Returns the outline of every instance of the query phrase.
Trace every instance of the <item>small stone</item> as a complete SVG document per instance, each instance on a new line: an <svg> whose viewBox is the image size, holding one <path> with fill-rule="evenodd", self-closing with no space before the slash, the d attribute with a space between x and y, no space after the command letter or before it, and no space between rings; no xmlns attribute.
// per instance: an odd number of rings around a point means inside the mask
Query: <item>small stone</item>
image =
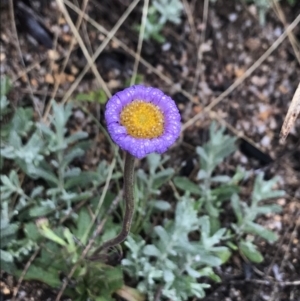
<svg viewBox="0 0 300 301"><path fill-rule="evenodd" d="M72 65L70 69L71 69L71 73L75 75L78 74L79 70L76 66Z"/></svg>
<svg viewBox="0 0 300 301"><path fill-rule="evenodd" d="M281 198L277 200L277 204L281 206L285 206L286 202L286 200L287 199Z"/></svg>
<svg viewBox="0 0 300 301"><path fill-rule="evenodd" d="M37 87L38 87L38 81L34 78L33 77L30 81L32 86Z"/></svg>
<svg viewBox="0 0 300 301"><path fill-rule="evenodd" d="M74 82L75 80L75 79L74 75L72 75L68 74L67 76L66 74L66 80L69 82Z"/></svg>
<svg viewBox="0 0 300 301"><path fill-rule="evenodd" d="M267 82L268 81L267 77L263 76L259 77L260 76L254 76L251 78L251 82L255 85L259 87L260 87L264 86Z"/></svg>
<svg viewBox="0 0 300 301"><path fill-rule="evenodd" d="M257 38L250 38L246 40L245 44L246 48L247 48L251 51L255 51L259 49L261 44L260 40Z"/></svg>
<svg viewBox="0 0 300 301"><path fill-rule="evenodd" d="M279 37L282 33L283 32L282 28L281 28L277 26L274 31L274 33L275 37Z"/></svg>
<svg viewBox="0 0 300 301"><path fill-rule="evenodd" d="M48 50L48 57L49 59L54 61L55 60L59 59L60 55L59 54L56 50Z"/></svg>
<svg viewBox="0 0 300 301"><path fill-rule="evenodd" d="M238 16L236 13L233 13L229 14L228 18L230 22L235 22L237 20Z"/></svg>
<svg viewBox="0 0 300 301"><path fill-rule="evenodd" d="M63 41L67 43L71 41L72 40L72 36L68 34L63 34L62 37Z"/></svg>
<svg viewBox="0 0 300 301"><path fill-rule="evenodd" d="M162 46L162 51L169 51L171 47L171 43L167 42L168 43L164 43Z"/></svg>
<svg viewBox="0 0 300 301"><path fill-rule="evenodd" d="M46 83L50 84L54 84L54 79L52 75L48 73L48 74L45 75L45 79L44 77Z"/></svg>
<svg viewBox="0 0 300 301"><path fill-rule="evenodd" d="M119 80L111 79L107 84L108 88L111 89L115 89L121 86L121 84Z"/></svg>
<svg viewBox="0 0 300 301"><path fill-rule="evenodd" d="M85 117L84 113L80 110L76 110L74 113L74 116L76 119L83 120Z"/></svg>
<svg viewBox="0 0 300 301"><path fill-rule="evenodd" d="M6 58L6 57L5 53L0 53L0 62L3 62Z"/></svg>

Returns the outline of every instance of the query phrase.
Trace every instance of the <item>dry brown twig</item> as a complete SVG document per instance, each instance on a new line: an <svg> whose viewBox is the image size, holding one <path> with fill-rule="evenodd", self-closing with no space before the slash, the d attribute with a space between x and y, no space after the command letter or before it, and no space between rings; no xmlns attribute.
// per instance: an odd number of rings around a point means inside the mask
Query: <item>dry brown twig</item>
<svg viewBox="0 0 300 301"><path fill-rule="evenodd" d="M93 58L89 55L88 51L80 35L69 14L67 10L63 1L64 0L56 0L58 5L73 33L73 34L77 41L86 59L96 78L98 83L102 88L108 97L112 96L105 82L98 71L96 66L95 66ZM43 116L44 121L46 121L51 109L51 103L50 101L45 111L44 118ZM66 95L65 96L62 102L63 104L67 100ZM80 15L84 14L82 13L84 12L80 11ZM76 83L78 84L82 78L80 78L80 80ZM74 89L74 91L77 86L77 84ZM74 85L76 81L72 84ZM69 90L68 92L65 94L68 94ZM78 80L79 76L77 79Z"/></svg>
<svg viewBox="0 0 300 301"><path fill-rule="evenodd" d="M98 82L106 94L110 97L111 95L109 90L107 86L96 67L94 63L94 62L89 54L84 42L74 24L67 10L63 1L64 0L56 0L57 3L73 33L76 39L79 44L81 49L91 68ZM80 13L83 14L83 12Z"/></svg>
<svg viewBox="0 0 300 301"><path fill-rule="evenodd" d="M109 38L114 41L123 49L129 54L133 57L136 57L136 52L132 50L124 43L112 34L113 30L113 28L110 32L107 30L100 24L91 18L86 14L82 16L93 26L100 32L106 35L107 35L107 37L99 47L98 49L101 49L100 48L105 41L105 40ZM171 86L176 90L181 92L193 102L195 102L192 95L188 92L186 90L182 89L179 87L175 87L173 80L169 78L169 77L165 75L158 69L154 67L144 59L140 56L140 63L142 64L152 72L158 76L160 78L167 84ZM78 14L80 13L80 10L73 4L68 0L65 0L66 5L67 5ZM68 92L70 91L68 91L66 95L66 96L70 96ZM118 23L120 22L122 18L121 17ZM133 1L131 5L135 4L134 3ZM95 55L97 52L96 50Z"/></svg>
<svg viewBox="0 0 300 301"><path fill-rule="evenodd" d="M75 36L73 36L66 55L64 60L62 68L61 73L64 73L66 67L76 42L77 41ZM83 18L83 14L85 11L89 0L84 0L84 1L81 8L82 13L80 14L79 15L75 26L77 31L79 31ZM59 76L58 79L55 83L51 98L54 99L55 99L55 97L61 82L61 78Z"/></svg>
<svg viewBox="0 0 300 301"><path fill-rule="evenodd" d="M41 249L41 247L38 247L29 259L26 264L18 281L17 285L14 290L13 295L12 301L16 301L16 298L19 290L21 286L23 280L30 266L38 254Z"/></svg>
<svg viewBox="0 0 300 301"><path fill-rule="evenodd" d="M197 33L195 24L192 12L190 5L186 0L181 1L183 2L184 9L187 16L188 22L191 29L192 35L194 39L194 41L198 41L197 37Z"/></svg>
<svg viewBox="0 0 300 301"><path fill-rule="evenodd" d="M97 58L107 45L111 39L113 39L114 36L117 31L137 4L138 4L140 0L134 0L128 7L124 13L120 18L116 24L112 29L112 30L108 32L109 31L106 32L107 36L101 44L97 49L94 54L91 58L91 62L88 62L88 64L78 76L70 88L66 93L64 98L63 99L62 103L65 103L70 97L86 73L91 67L94 63ZM74 5L70 2L70 1L66 0L63 2L70 7L79 14L83 13ZM88 15L84 13L85 14L82 14L84 18L88 21ZM111 96L109 92L109 97ZM62 0L58 0L56 1L60 1ZM100 28L102 28L101 26L100 24Z"/></svg>
<svg viewBox="0 0 300 301"><path fill-rule="evenodd" d="M300 113L300 82L296 90L284 121L280 134L280 142L282 143L284 142L295 123L297 118Z"/></svg>
<svg viewBox="0 0 300 301"><path fill-rule="evenodd" d="M269 0L272 2L273 6L273 8L278 17L286 30L287 26L286 18L279 2L275 0ZM300 64L300 46L297 40L297 39L293 33L293 32L290 31L288 34L288 37L293 49L295 55L297 59L299 64Z"/></svg>
<svg viewBox="0 0 300 301"><path fill-rule="evenodd" d="M145 0L144 3L142 15L141 27L140 30L138 43L136 57L135 55L135 60L134 64L132 77L130 82L130 86L134 84L136 80L136 76L140 59L141 55L142 46L144 37L145 28L147 19L149 4L149 0Z"/></svg>
<svg viewBox="0 0 300 301"><path fill-rule="evenodd" d="M297 233L300 226L300 219L298 219L290 236L290 238L282 260L280 265L279 270L283 270L282 269L287 260L290 248L291 248L292 242L297 236ZM270 301L275 301L277 296L276 291L277 293L277 289L280 285L281 287L288 286L300 286L300 280L298 281L284 281L280 282L276 281L274 285L275 286L273 290L272 294L270 298ZM299 206L295 216L299 216L300 211ZM270 266L267 273L269 274L271 270L271 268ZM282 238L282 245L284 240ZM287 233L289 229L288 229L285 234ZM299 201L297 200L295 199L295 201Z"/></svg>
<svg viewBox="0 0 300 301"><path fill-rule="evenodd" d="M202 66L203 54L203 46L205 41L205 37L207 25L208 15L209 4L209 0L205 0L204 2L203 15L203 27L204 25L200 38L199 45L196 46L198 46L197 57L197 62L196 67L195 76L192 89L192 94L196 94L195 93L197 90L197 84L198 86L200 76L203 70Z"/></svg>
<svg viewBox="0 0 300 301"><path fill-rule="evenodd" d="M33 91L29 78L28 74L26 71L26 66L24 61L20 44L16 25L14 9L14 5L13 0L9 0L9 8L12 25L12 29L14 36L15 34L16 42L16 47L22 64L23 70L23 72L22 72L25 76L26 77L26 81L28 85L30 92L31 97L32 99L33 105L35 108L40 117L42 117L42 114L38 107L35 104L34 100Z"/></svg>

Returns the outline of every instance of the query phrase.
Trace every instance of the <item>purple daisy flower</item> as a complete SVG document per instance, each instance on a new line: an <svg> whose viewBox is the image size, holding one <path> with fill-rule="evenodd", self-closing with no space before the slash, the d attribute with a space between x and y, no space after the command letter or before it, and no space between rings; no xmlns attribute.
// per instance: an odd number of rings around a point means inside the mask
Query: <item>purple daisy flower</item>
<svg viewBox="0 0 300 301"><path fill-rule="evenodd" d="M181 118L177 107L174 101L168 96L158 89L150 87L146 87L141 85L135 85L115 94L107 103L106 107L105 116L109 133L113 141L130 154L138 158L142 158L153 152L162 153L166 151L176 140L179 136L181 128L180 122Z"/></svg>

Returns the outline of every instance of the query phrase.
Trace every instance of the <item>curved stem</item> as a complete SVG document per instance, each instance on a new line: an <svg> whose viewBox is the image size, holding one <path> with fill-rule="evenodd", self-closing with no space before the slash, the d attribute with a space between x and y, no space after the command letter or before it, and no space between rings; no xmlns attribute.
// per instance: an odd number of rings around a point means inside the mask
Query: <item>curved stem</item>
<svg viewBox="0 0 300 301"><path fill-rule="evenodd" d="M124 192L125 208L125 212L121 231L116 237L105 242L103 245L96 249L94 253L89 259L98 259L97 253L98 254L104 250L111 248L123 242L127 237L130 231L134 210L134 198L133 194L134 188L134 167L135 157L128 153L126 153L124 171Z"/></svg>

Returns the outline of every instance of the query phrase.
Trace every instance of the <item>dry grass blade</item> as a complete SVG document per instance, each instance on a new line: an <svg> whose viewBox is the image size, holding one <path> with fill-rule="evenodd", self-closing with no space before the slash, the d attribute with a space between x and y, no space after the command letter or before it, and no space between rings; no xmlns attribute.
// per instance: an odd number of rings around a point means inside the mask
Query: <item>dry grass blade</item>
<svg viewBox="0 0 300 301"><path fill-rule="evenodd" d="M32 98L33 104L36 110L39 115L39 117L42 117L41 111L39 110L38 106L35 105L34 98L33 90L32 88L28 74L26 70L26 66L23 57L21 47L19 41L17 29L15 19L14 4L13 0L10 0L9 3L11 21L12 21L13 32L16 38L16 45L19 55L21 61L24 69L22 73L24 73L30 92L30 94Z"/></svg>
<svg viewBox="0 0 300 301"><path fill-rule="evenodd" d="M295 36L292 32L289 32L288 35L289 40L291 44L295 55L297 59L299 64L300 64L300 49L299 44L296 37ZM285 29L287 26L287 24L285 16L280 4L278 1L272 0L273 8L278 17L284 26Z"/></svg>
<svg viewBox="0 0 300 301"><path fill-rule="evenodd" d="M66 20L78 42L82 50L84 55L88 62L91 67L91 68L102 88L107 95L107 96L111 96L110 92L106 84L99 73L96 66L95 66L94 62L89 54L87 49L79 33L71 19L71 18L67 10L63 1L64 0L56 0L58 5L63 13Z"/></svg>
<svg viewBox="0 0 300 301"><path fill-rule="evenodd" d="M78 85L86 73L91 67L96 59L104 49L111 39L113 39L115 34L131 12L139 2L141 0L134 0L128 7L124 13L115 25L110 32L106 31L107 36L105 39L97 49L91 59L91 60L77 78L65 95L62 102L65 103L75 90ZM83 14L81 15L89 22L90 18L87 14L83 13L74 5L70 2L70 1L66 0L64 2L72 9L79 14ZM103 29L103 27L94 21L94 22L100 26L96 27L101 33ZM110 94L109 97L111 96Z"/></svg>
<svg viewBox="0 0 300 301"><path fill-rule="evenodd" d="M61 73L64 73L66 67L76 42L76 40L75 36L73 36L70 44L69 47L68 51L64 60ZM79 16L76 23L76 30L79 31L83 18L82 13L86 12L85 11L89 0L84 0L84 1L81 8L82 12ZM55 99L56 94L60 85L60 76L59 79L55 84L52 95L51 99Z"/></svg>
<svg viewBox="0 0 300 301"><path fill-rule="evenodd" d="M182 0L183 4L188 21L189 24L191 29L192 35L193 36L195 41L197 41L197 33L195 24L191 8L190 9L190 4L186 1L188 0Z"/></svg>
<svg viewBox="0 0 300 301"><path fill-rule="evenodd" d="M144 3L142 19L138 42L137 51L134 64L133 73L130 83L130 85L131 85L135 84L138 67L138 66L140 59L142 46L144 35L147 18L148 13L149 1L150 0L145 0Z"/></svg>
<svg viewBox="0 0 300 301"><path fill-rule="evenodd" d="M86 14L83 14L83 17L93 26L102 33L108 36L106 38L103 42L99 47L95 53L96 54L98 50L107 39L111 39L114 41L123 49L135 59L136 55L135 51L131 50L128 46L116 37L112 35L114 28L109 32L108 30L107 30L101 25L91 18ZM192 95L185 90L180 88L178 85L175 85L172 79L162 73L159 69L154 67L144 59L141 56L139 62L160 78L167 84L171 86L175 91L178 91L185 95L192 102L196 102L198 105L198 102L194 100ZM80 14L81 13L79 9L69 1L65 0L65 3L78 14ZM131 3L127 10L117 23L120 23L123 17L130 7L136 4L139 0ZM67 92L66 96L69 93ZM116 23L115 28L117 25Z"/></svg>
<svg viewBox="0 0 300 301"><path fill-rule="evenodd" d="M41 247L38 247L29 259L22 272L18 281L17 285L14 290L13 295L12 301L16 301L18 299L16 298L20 288L23 280L27 272L33 261L34 261L41 249Z"/></svg>
<svg viewBox="0 0 300 301"><path fill-rule="evenodd" d="M205 40L205 36L207 24L208 17L209 1L210 0L205 0L204 4L203 13L203 21L204 27L202 33L201 32L200 42L198 46L197 59L196 71L194 80L193 84L192 93L193 95L196 91L200 76L203 69L201 68L202 66L201 65L203 57L203 45Z"/></svg>
<svg viewBox="0 0 300 301"><path fill-rule="evenodd" d="M288 111L283 124L280 135L280 142L283 143L287 137L291 129L294 125L298 115L300 114L300 82L298 86L294 95Z"/></svg>

